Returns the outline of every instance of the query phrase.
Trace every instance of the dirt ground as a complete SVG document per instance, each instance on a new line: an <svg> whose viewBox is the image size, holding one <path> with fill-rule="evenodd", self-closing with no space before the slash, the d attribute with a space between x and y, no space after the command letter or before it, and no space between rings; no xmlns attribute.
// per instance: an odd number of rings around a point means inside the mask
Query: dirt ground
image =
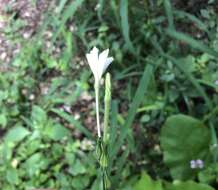
<svg viewBox="0 0 218 190"><path fill-rule="evenodd" d="M0 71L7 70L8 64L15 55L20 51L21 45L22 40L27 40L31 38L35 33L38 27L42 23L43 17L42 13L47 10L49 5L53 1L49 0L38 0L34 4L32 0L0 0L0 57ZM17 40L10 39L11 34L16 35ZM13 21L13 26L11 25Z"/></svg>

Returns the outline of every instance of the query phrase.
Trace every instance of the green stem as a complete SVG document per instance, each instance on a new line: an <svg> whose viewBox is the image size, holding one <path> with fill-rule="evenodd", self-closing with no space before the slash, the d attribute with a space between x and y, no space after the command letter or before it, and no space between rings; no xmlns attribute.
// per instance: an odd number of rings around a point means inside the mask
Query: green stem
<svg viewBox="0 0 218 190"><path fill-rule="evenodd" d="M96 148L96 152L98 161L100 166L101 176L102 180L103 190L108 190L110 185L110 183L107 173L108 162L107 155L107 151L104 143L102 138L98 138Z"/></svg>
<svg viewBox="0 0 218 190"><path fill-rule="evenodd" d="M105 105L104 112L104 125L103 138L101 138L100 122L99 115L99 83L96 82L95 85L96 108L96 118L97 122L98 136L96 150L97 157L99 162L102 174L102 176L103 190L108 190L110 186L110 183L107 172L108 164L108 150L107 152L108 146L108 140L109 134L108 136L109 120L110 107L111 99L111 89L110 74L108 73L106 74L105 87L105 96L104 101Z"/></svg>
<svg viewBox="0 0 218 190"><path fill-rule="evenodd" d="M101 138L101 132L100 123L99 108L99 83L97 82L95 82L95 94L96 108L96 115L97 127L98 137Z"/></svg>
<svg viewBox="0 0 218 190"><path fill-rule="evenodd" d="M103 141L105 144L106 146L107 144L108 139L108 135L109 119L110 108L111 100L111 85L110 74L108 73L106 74L105 87L105 97L104 101L105 105L104 114L104 126Z"/></svg>

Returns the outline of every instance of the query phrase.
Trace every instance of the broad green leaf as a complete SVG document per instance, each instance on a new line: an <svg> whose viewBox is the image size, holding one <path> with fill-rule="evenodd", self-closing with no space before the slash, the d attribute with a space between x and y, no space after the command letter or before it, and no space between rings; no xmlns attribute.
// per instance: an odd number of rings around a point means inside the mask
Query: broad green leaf
<svg viewBox="0 0 218 190"><path fill-rule="evenodd" d="M0 153L1 154L0 158L1 158L4 164L7 164L8 162L12 157L13 150L9 144L7 144L7 142L3 144L2 149Z"/></svg>
<svg viewBox="0 0 218 190"><path fill-rule="evenodd" d="M57 177L56 177L60 184L63 190L66 190L64 189L68 190L72 189L70 188L71 178L68 178L70 177L66 175L63 173L59 173L58 171Z"/></svg>
<svg viewBox="0 0 218 190"><path fill-rule="evenodd" d="M81 160L77 160L74 162L75 163L71 165L69 169L69 173L70 173L75 176L77 175L86 173L86 169L84 165L79 161Z"/></svg>
<svg viewBox="0 0 218 190"><path fill-rule="evenodd" d="M210 139L211 137L209 129L204 126L202 122L194 118L184 115L180 114L173 116L169 117L164 125L161 130L161 136L160 138L161 142L161 146L163 150L164 156L164 161L169 168L171 174L174 179L178 179L185 180L194 177L197 171L190 168L190 161L193 160L202 159L204 162L209 152Z"/></svg>
<svg viewBox="0 0 218 190"><path fill-rule="evenodd" d="M137 182L136 183L133 188L133 190L147 190L145 189L152 190L163 190L162 185L160 181L156 181L152 180L150 176L149 176L144 172L143 172L141 177L139 181Z"/></svg>
<svg viewBox="0 0 218 190"><path fill-rule="evenodd" d="M202 184L191 181L183 182L175 181L177 182L175 182L172 184L167 184L166 189L164 190L215 190L215 189L205 184Z"/></svg>
<svg viewBox="0 0 218 190"><path fill-rule="evenodd" d="M35 175L37 173L38 173L41 166L41 164L44 158L42 157L41 153L36 153L34 154L26 160L25 164L26 170L29 176L31 177Z"/></svg>
<svg viewBox="0 0 218 190"><path fill-rule="evenodd" d="M49 134L48 134L50 137L51 138L54 140L60 140L65 137L69 134L70 134L70 131L61 125L60 124L56 124L52 126L51 127L49 131Z"/></svg>
<svg viewBox="0 0 218 190"><path fill-rule="evenodd" d="M18 173L16 169L12 168L11 168L7 170L6 173L6 177L7 181L11 184L13 184L17 185L19 182Z"/></svg>
<svg viewBox="0 0 218 190"><path fill-rule="evenodd" d="M10 131L6 134L5 141L6 143L17 142L23 140L26 136L30 134L30 133L26 128L19 126L17 127L15 127L9 130Z"/></svg>
<svg viewBox="0 0 218 190"><path fill-rule="evenodd" d="M7 124L7 118L5 114L0 114L0 128L2 125L3 129Z"/></svg>
<svg viewBox="0 0 218 190"><path fill-rule="evenodd" d="M38 123L42 123L46 121L47 119L47 115L45 111L40 107L35 105L35 107L34 105L32 111L31 116L34 121Z"/></svg>
<svg viewBox="0 0 218 190"><path fill-rule="evenodd" d="M196 68L195 69L196 65L195 62L195 58L193 56L189 55L188 56L181 59L180 60L181 64L181 68L182 66L183 68L186 72L190 73L194 72Z"/></svg>
<svg viewBox="0 0 218 190"><path fill-rule="evenodd" d="M88 189L87 187L90 181L90 178L87 176L78 176L74 177L71 181L73 189L74 188L77 190L81 190Z"/></svg>

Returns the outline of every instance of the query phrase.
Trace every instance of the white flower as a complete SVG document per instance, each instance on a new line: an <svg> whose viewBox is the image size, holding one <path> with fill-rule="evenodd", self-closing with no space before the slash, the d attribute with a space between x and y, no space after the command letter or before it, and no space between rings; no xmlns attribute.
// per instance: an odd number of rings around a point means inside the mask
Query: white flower
<svg viewBox="0 0 218 190"><path fill-rule="evenodd" d="M112 58L114 57L108 57L109 51L109 49L104 50L103 52L99 54L99 50L95 47L89 52L91 53L86 54L86 57L88 61L88 63L94 75L95 80L99 85L102 76L107 68L114 59Z"/></svg>
<svg viewBox="0 0 218 190"><path fill-rule="evenodd" d="M103 52L99 54L99 50L95 47L89 52L91 53L86 54L86 57L88 61L88 63L94 75L95 81L95 86L94 84L95 90L96 108L96 114L97 128L98 136L100 139L101 135L100 119L99 112L99 93L100 81L102 76L107 68L113 60L113 57L108 57L109 51L109 49L104 50Z"/></svg>

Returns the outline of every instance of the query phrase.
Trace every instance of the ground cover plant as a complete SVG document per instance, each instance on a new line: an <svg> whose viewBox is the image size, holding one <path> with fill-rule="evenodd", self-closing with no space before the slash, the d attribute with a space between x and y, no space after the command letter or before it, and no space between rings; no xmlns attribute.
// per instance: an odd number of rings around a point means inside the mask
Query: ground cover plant
<svg viewBox="0 0 218 190"><path fill-rule="evenodd" d="M0 14L0 108L0 190L22 190L45 189L68 190L100 190L104 189L131 190L214 190L218 188L218 145L217 141L218 85L218 37L217 33L218 25L217 15L218 9L216 0L192 0L188 1L168 0L144 0L140 1L130 0L67 0L53 1L30 0L1 0ZM107 136L107 158L100 162L107 170L107 186L103 185L105 181L95 148L99 145L96 122L94 78L85 56L95 47L102 51L109 48L113 62L107 70L111 77L111 98ZM99 94L101 102L99 113L101 119L104 115L104 89L105 75L99 83L102 89Z"/></svg>

